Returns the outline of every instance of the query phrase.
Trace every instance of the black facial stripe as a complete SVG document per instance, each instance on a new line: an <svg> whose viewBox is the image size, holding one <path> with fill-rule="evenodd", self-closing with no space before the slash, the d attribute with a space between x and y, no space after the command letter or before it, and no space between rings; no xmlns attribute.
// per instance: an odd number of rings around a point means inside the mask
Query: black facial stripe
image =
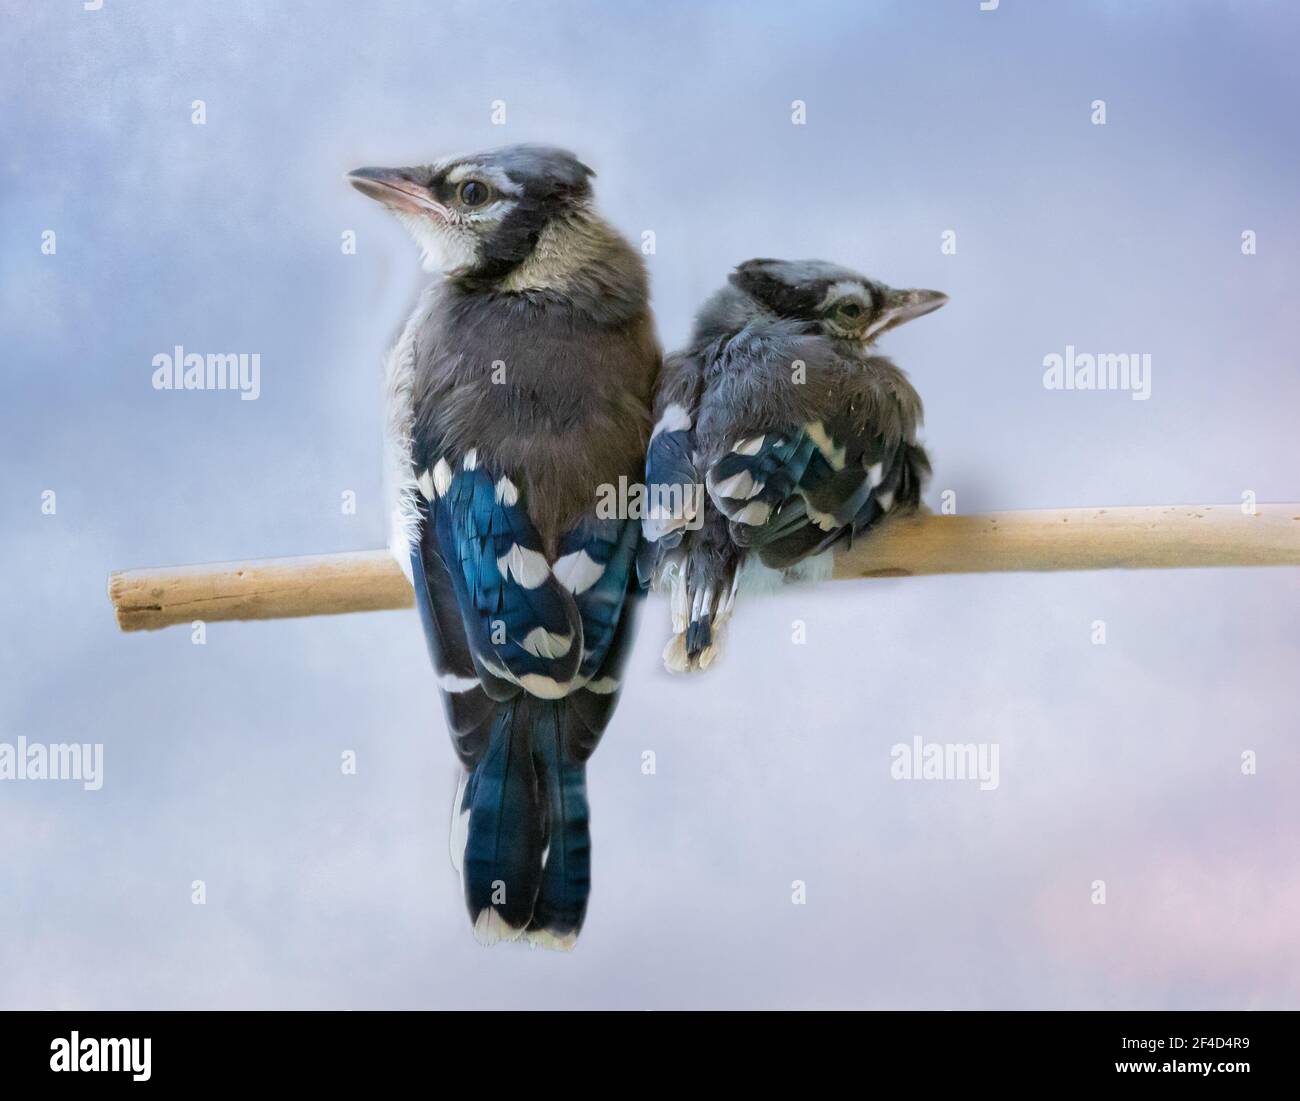
<svg viewBox="0 0 1300 1101"><path fill-rule="evenodd" d="M535 204L520 201L501 221L494 231L484 242L480 261L472 273L474 279L490 282L502 278L519 265L533 250L549 215Z"/></svg>
<svg viewBox="0 0 1300 1101"><path fill-rule="evenodd" d="M733 283L766 305L779 315L794 318L811 318L816 315L818 306L827 293L828 285L813 282L793 285L784 282L759 267L748 267L734 273L731 277Z"/></svg>
<svg viewBox="0 0 1300 1101"><path fill-rule="evenodd" d="M436 200L445 206L450 206L454 201L458 184L450 183L445 174L431 179L430 188Z"/></svg>

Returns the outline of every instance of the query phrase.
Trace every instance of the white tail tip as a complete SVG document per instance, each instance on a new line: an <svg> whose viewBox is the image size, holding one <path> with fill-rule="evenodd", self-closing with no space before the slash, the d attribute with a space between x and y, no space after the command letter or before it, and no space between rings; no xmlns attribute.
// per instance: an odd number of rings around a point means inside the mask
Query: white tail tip
<svg viewBox="0 0 1300 1101"><path fill-rule="evenodd" d="M577 930L561 935L545 929L530 930L526 935L530 945L534 948L565 952L572 952L577 942Z"/></svg>
<svg viewBox="0 0 1300 1101"><path fill-rule="evenodd" d="M503 941L515 941L524 933L523 928L517 928L506 922L494 908L489 907L480 911L474 925L474 935L480 944L491 946Z"/></svg>

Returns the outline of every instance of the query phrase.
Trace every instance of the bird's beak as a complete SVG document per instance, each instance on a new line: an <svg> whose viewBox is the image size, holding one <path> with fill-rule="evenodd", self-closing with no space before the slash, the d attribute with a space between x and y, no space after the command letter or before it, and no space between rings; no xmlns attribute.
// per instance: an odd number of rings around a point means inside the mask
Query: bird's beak
<svg viewBox="0 0 1300 1101"><path fill-rule="evenodd" d="M947 303L948 297L944 292L922 289L892 290L888 296L889 308L896 325L935 311Z"/></svg>
<svg viewBox="0 0 1300 1101"><path fill-rule="evenodd" d="M447 209L435 200L425 185L419 182L419 170L408 168L385 168L365 167L350 172L346 178L356 189L393 211L412 214L446 217Z"/></svg>
<svg viewBox="0 0 1300 1101"><path fill-rule="evenodd" d="M948 300L948 296L942 292L924 289L890 289L885 296L885 305L876 322L872 327L869 335L873 337L913 319L930 313L942 307Z"/></svg>

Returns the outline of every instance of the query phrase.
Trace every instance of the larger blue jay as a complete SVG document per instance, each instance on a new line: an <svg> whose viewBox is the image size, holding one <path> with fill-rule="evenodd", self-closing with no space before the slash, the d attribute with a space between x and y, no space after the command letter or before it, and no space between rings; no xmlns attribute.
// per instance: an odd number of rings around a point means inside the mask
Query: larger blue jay
<svg viewBox="0 0 1300 1101"><path fill-rule="evenodd" d="M391 210L424 250L426 269L444 272L426 290L386 363L388 468L395 494L393 545L413 584L454 745L466 771L458 794L452 844L475 934L485 944L527 936L536 945L570 949L584 921L591 881L585 765L612 713L634 628L637 519L601 518L595 507L601 488L639 479L651 424L652 393L660 361L641 258L592 208L591 171L571 154L551 147L519 145L413 168L363 168L349 175L353 185Z"/></svg>
<svg viewBox="0 0 1300 1101"><path fill-rule="evenodd" d="M728 284L701 308L689 346L666 359L656 403L656 422L648 455L646 482L657 508L646 518L641 570L669 592L673 634L663 654L668 669L677 672L707 668L719 651L722 629L731 616L743 566L752 559L783 574L828 562L830 548L865 534L886 515L916 508L930 464L915 435L922 416L921 400L899 368L872 349L877 338L899 324L937 309L948 300L942 292L895 289L855 272L826 262L758 259L739 264ZM708 496L685 491L703 483Z"/></svg>

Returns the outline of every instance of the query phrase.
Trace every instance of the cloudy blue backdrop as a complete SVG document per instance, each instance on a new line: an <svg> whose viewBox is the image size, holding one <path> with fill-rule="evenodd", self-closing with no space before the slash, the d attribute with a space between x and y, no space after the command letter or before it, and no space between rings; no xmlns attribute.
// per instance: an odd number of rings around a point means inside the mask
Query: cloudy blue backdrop
<svg viewBox="0 0 1300 1101"><path fill-rule="evenodd" d="M0 58L0 270L4 387L0 408L0 740L104 742L104 789L32 782L0 784L0 1005L7 1007L1162 1007L1300 1005L1297 570L925 578L821 587L744 609L726 663L705 680L672 680L658 668L665 608L648 607L620 714L592 763L596 884L586 932L572 957L473 941L445 846L455 771L413 613L212 626L202 647L184 630L118 634L103 590L111 569L349 549L380 545L380 357L420 280L414 249L397 225L342 182L345 170L527 139L569 144L596 168L601 206L628 235L657 234L650 269L664 343L683 340L692 310L736 262L754 255L821 256L952 295L949 307L886 340L924 395L936 473L929 500L953 489L959 510L1299 499L1297 15L1287 3L1026 3L770 3L240 2L4 0ZM262 353L262 397L153 391L151 357L174 347ZM1044 391L1041 361L1066 347L1153 355L1153 397ZM891 781L889 748L914 737L999 744L1001 786ZM1092 100L1107 101L1107 125L1091 125ZM1093 620L1107 621L1107 645L1090 644ZM207 882L207 905L191 905L192 880ZM1240 774L1245 749L1258 753L1258 775Z"/></svg>

